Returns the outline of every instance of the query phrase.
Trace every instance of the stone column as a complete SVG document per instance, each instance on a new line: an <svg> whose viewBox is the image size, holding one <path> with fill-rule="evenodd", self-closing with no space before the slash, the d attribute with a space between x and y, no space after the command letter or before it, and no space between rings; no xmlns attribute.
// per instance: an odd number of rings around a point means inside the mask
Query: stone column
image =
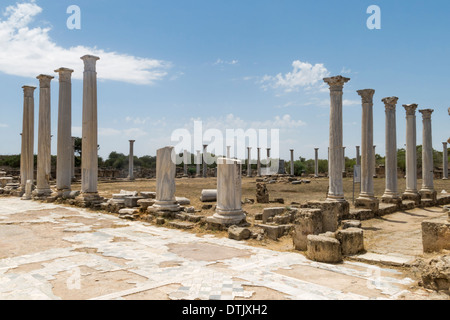
<svg viewBox="0 0 450 320"><path fill-rule="evenodd" d="M57 162L56 185L59 195L64 196L64 193L71 192L71 184L73 175L74 155L74 140L71 135L72 119L72 89L71 78L73 71L72 69L60 68L54 71L59 74L59 95L58 118L57 154Z"/></svg>
<svg viewBox="0 0 450 320"><path fill-rule="evenodd" d="M318 151L319 153L319 148L315 148L315 177L318 178L319 176L319 156Z"/></svg>
<svg viewBox="0 0 450 320"><path fill-rule="evenodd" d="M129 171L128 178L130 181L134 181L135 180L134 173L134 146L135 140L129 140L130 145L129 148L130 148L129 155Z"/></svg>
<svg viewBox="0 0 450 320"><path fill-rule="evenodd" d="M201 164L202 162L201 151L197 150L197 154L196 169L196 177L200 177L202 176L201 173Z"/></svg>
<svg viewBox="0 0 450 320"><path fill-rule="evenodd" d="M416 125L416 110L418 106L417 104L412 104L408 105L404 105L406 112L407 125L406 130L406 189L402 197L405 200L414 200L416 204L420 204L420 195L417 189L417 140L416 136L417 132Z"/></svg>
<svg viewBox="0 0 450 320"><path fill-rule="evenodd" d="M81 57L84 63L83 86L83 105L82 128L82 169L81 194L78 198L81 206L90 206L95 205L102 200L98 195L98 126L97 103L97 80L96 63L100 58L89 55Z"/></svg>
<svg viewBox="0 0 450 320"><path fill-rule="evenodd" d="M32 182L34 181L34 91L36 87L27 86L23 86L24 97L23 114L22 142L21 153L21 166L20 170L21 180L21 191L24 192L26 191L26 185L29 180Z"/></svg>
<svg viewBox="0 0 450 320"><path fill-rule="evenodd" d="M290 150L291 156L290 171L290 175L293 176L295 176L295 171L294 154L294 150L292 149Z"/></svg>
<svg viewBox="0 0 450 320"><path fill-rule="evenodd" d="M373 153L374 149L373 144L373 97L376 90L370 89L357 91L362 98L362 138L361 151L362 155L361 164L361 193L359 197L356 201L355 206L370 209L375 212L379 210L379 201L374 196L374 180L373 182L374 170L373 161L374 157Z"/></svg>
<svg viewBox="0 0 450 320"><path fill-rule="evenodd" d="M437 193L434 188L434 166L433 153L432 130L432 113L435 111L431 109L426 109L418 111L422 114L423 120L423 136L422 159L422 172L423 180L422 189L420 190L421 198L424 199L430 199L436 202L437 198Z"/></svg>
<svg viewBox="0 0 450 320"><path fill-rule="evenodd" d="M51 95L50 82L54 77L47 75L40 75L36 78L39 79L40 85L39 114L38 141L37 173L36 181L37 185L34 194L37 197L46 197L51 195L52 191L50 188L51 162Z"/></svg>
<svg viewBox="0 0 450 320"><path fill-rule="evenodd" d="M168 213L180 211L180 207L176 200L175 194L176 188L175 179L176 173L175 156L173 147L165 147L157 151L156 178L156 200L154 205L148 208L148 213L155 213L166 212Z"/></svg>
<svg viewBox="0 0 450 320"><path fill-rule="evenodd" d="M262 176L261 171L261 148L257 148L257 176L260 177Z"/></svg>
<svg viewBox="0 0 450 320"><path fill-rule="evenodd" d="M203 145L203 178L207 178L207 165L206 161L207 153L207 149L208 145Z"/></svg>
<svg viewBox="0 0 450 320"><path fill-rule="evenodd" d="M448 144L447 142L443 142L443 180L448 180L449 177L448 172Z"/></svg>
<svg viewBox="0 0 450 320"><path fill-rule="evenodd" d="M361 165L360 147L361 146L356 146L356 163L358 166Z"/></svg>
<svg viewBox="0 0 450 320"><path fill-rule="evenodd" d="M329 190L327 200L332 201L344 202L345 201L343 189L342 162L343 156L342 157L343 137L343 114L342 105L344 84L351 80L341 76L335 76L337 77L325 78L324 81L330 86L330 129L329 134L330 140L329 145L330 149L329 160Z"/></svg>
<svg viewBox="0 0 450 320"><path fill-rule="evenodd" d="M217 205L216 212L213 217L207 218L207 223L211 226L223 226L227 227L233 225L238 225L246 220L246 216L242 209L241 200L242 196L241 165L241 161L232 159L219 158L217 162L218 173L217 182Z"/></svg>
<svg viewBox="0 0 450 320"><path fill-rule="evenodd" d="M248 158L247 171L247 175L248 177L252 177L251 160L251 152L252 148L250 147L246 148L248 149Z"/></svg>
<svg viewBox="0 0 450 320"><path fill-rule="evenodd" d="M388 203L401 204L401 198L398 189L398 173L397 141L396 118L396 106L398 101L398 97L388 97L381 100L385 103L386 123L386 127L385 131L386 137L386 148L385 171L386 189L381 202Z"/></svg>

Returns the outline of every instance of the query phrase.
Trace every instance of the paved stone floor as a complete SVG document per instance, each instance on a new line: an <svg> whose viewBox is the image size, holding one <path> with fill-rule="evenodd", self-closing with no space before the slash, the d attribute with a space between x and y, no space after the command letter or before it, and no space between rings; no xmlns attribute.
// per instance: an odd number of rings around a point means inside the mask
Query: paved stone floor
<svg viewBox="0 0 450 320"><path fill-rule="evenodd" d="M200 237L190 233L153 226L142 222L128 222L111 215L90 212L83 209L9 198L0 198L0 299L77 299L134 299L162 300L197 299L221 300L254 299L262 300L321 299L421 299L425 297L409 290L414 283L400 271L393 268L382 268L356 261L335 265L321 264L307 260L302 254L281 252L248 246L243 242L217 238L212 235Z"/></svg>

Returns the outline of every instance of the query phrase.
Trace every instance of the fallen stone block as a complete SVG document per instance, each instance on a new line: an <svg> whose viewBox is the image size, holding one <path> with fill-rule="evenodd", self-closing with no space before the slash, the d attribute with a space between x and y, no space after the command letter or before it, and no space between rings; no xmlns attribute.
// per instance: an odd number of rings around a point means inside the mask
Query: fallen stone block
<svg viewBox="0 0 450 320"><path fill-rule="evenodd" d="M143 199L143 197L131 196L124 198L124 205L128 208L133 208L138 207L138 201Z"/></svg>
<svg viewBox="0 0 450 320"><path fill-rule="evenodd" d="M136 191L130 191L122 190L121 189L120 194L127 196L135 197L138 196L138 192Z"/></svg>
<svg viewBox="0 0 450 320"><path fill-rule="evenodd" d="M277 215L283 214L284 213L286 209L282 207L277 207L273 208L267 208L263 210L262 217L263 223L267 223L268 219Z"/></svg>
<svg viewBox="0 0 450 320"><path fill-rule="evenodd" d="M149 207L153 206L155 204L155 200L153 199L148 198L144 198L137 201L137 205L140 207L142 212L146 212L148 208Z"/></svg>
<svg viewBox="0 0 450 320"><path fill-rule="evenodd" d="M208 190L204 190L202 191L200 200L203 202L216 202L217 200L217 190L215 189L210 189Z"/></svg>
<svg viewBox="0 0 450 320"><path fill-rule="evenodd" d="M428 289L439 291L450 291L450 255L445 255L445 256L434 258L430 260L421 262L419 267L421 274L422 281L419 284Z"/></svg>
<svg viewBox="0 0 450 320"><path fill-rule="evenodd" d="M352 220L366 221L367 220L373 219L375 216L374 212L372 210L368 209L352 209L350 212L348 217Z"/></svg>
<svg viewBox="0 0 450 320"><path fill-rule="evenodd" d="M359 254L364 252L364 239L363 230L358 228L348 228L350 229L341 230L336 233L336 239L340 241L342 250L342 254L345 256L349 256Z"/></svg>
<svg viewBox="0 0 450 320"><path fill-rule="evenodd" d="M241 228L236 226L232 226L228 229L228 233L229 239L240 241L249 239L251 236L252 235L250 230L246 228Z"/></svg>
<svg viewBox="0 0 450 320"><path fill-rule="evenodd" d="M340 242L336 239L322 235L309 235L307 239L307 257L311 260L324 263L338 263L342 262L342 251Z"/></svg>
<svg viewBox="0 0 450 320"><path fill-rule="evenodd" d="M182 197L176 197L176 201L177 201L179 205L183 206L190 205L191 203L191 202L188 198Z"/></svg>
<svg viewBox="0 0 450 320"><path fill-rule="evenodd" d="M264 204L269 203L269 192L268 192L266 184L262 183L257 183L256 186L256 202L258 203L262 203Z"/></svg>
<svg viewBox="0 0 450 320"><path fill-rule="evenodd" d="M307 237L310 235L318 235L323 232L322 217L322 213L320 209L300 209L298 213L296 214L294 224L293 241L295 249L301 251L307 251Z"/></svg>
<svg viewBox="0 0 450 320"><path fill-rule="evenodd" d="M187 213L192 214L196 212L195 207L187 207L183 210Z"/></svg>
<svg viewBox="0 0 450 320"><path fill-rule="evenodd" d="M195 224L189 222L185 222L171 221L173 222L169 222L169 226L173 227L174 228L186 230L193 229L195 226Z"/></svg>
<svg viewBox="0 0 450 320"><path fill-rule="evenodd" d="M345 229L354 228L362 228L362 224L361 221L357 220L346 220L342 221L342 227L345 231Z"/></svg>
<svg viewBox="0 0 450 320"><path fill-rule="evenodd" d="M315 209L320 209L322 212L322 217L323 231L326 232L328 231L333 232L337 231L341 221L346 217L348 217L350 209L350 204L346 201L339 202L327 201L311 201L307 203L308 207Z"/></svg>
<svg viewBox="0 0 450 320"><path fill-rule="evenodd" d="M139 211L137 209L133 209L127 208L129 209L122 209L119 211L119 215L135 215L139 214Z"/></svg>
<svg viewBox="0 0 450 320"><path fill-rule="evenodd" d="M141 192L140 195L145 199L156 199L156 192Z"/></svg>
<svg viewBox="0 0 450 320"><path fill-rule="evenodd" d="M269 238L273 240L277 240L284 235L288 233L292 230L293 226L294 225L277 225L257 224L259 225L255 225L255 227L258 227L264 230L265 235Z"/></svg>
<svg viewBox="0 0 450 320"><path fill-rule="evenodd" d="M439 252L443 250L450 250L450 220L443 218L437 218L439 219L428 220L422 222L422 239L424 252L427 253Z"/></svg>

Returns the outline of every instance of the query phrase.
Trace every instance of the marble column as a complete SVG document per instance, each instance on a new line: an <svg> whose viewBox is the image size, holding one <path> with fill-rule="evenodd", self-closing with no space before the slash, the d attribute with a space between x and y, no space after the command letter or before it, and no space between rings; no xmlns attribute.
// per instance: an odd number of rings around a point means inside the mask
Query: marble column
<svg viewBox="0 0 450 320"><path fill-rule="evenodd" d="M129 140L130 145L129 148L130 149L129 154L129 169L128 180L133 181L135 180L134 173L134 146L135 140Z"/></svg>
<svg viewBox="0 0 450 320"><path fill-rule="evenodd" d="M434 167L433 152L432 129L432 113L435 111L431 109L418 110L422 114L423 120L423 135L422 158L422 179L423 183L420 192L422 199L430 199L436 202L437 198L437 193L434 187Z"/></svg>
<svg viewBox="0 0 450 320"><path fill-rule="evenodd" d="M97 98L97 80L96 63L100 58L89 55L81 57L84 63L83 86L83 102L82 125L82 160L81 171L82 175L81 188L81 194L79 198L82 206L90 206L101 200L98 194L98 121Z"/></svg>
<svg viewBox="0 0 450 320"><path fill-rule="evenodd" d="M176 190L175 178L176 174L176 165L174 161L175 156L173 147L165 147L157 151L156 176L156 200L154 205L148 208L148 213L167 212L176 212L180 211L180 207L176 200L175 194Z"/></svg>
<svg viewBox="0 0 450 320"><path fill-rule="evenodd" d="M421 198L417 188L417 143L416 114L416 110L418 106L417 104L412 104L408 105L404 105L406 112L407 125L406 126L406 189L402 197L405 200L414 200L416 204L420 204Z"/></svg>
<svg viewBox="0 0 450 320"><path fill-rule="evenodd" d="M261 171L261 148L257 148L257 176L260 177L262 176Z"/></svg>
<svg viewBox="0 0 450 320"><path fill-rule="evenodd" d="M315 148L315 177L318 178L319 176L319 148Z"/></svg>
<svg viewBox="0 0 450 320"><path fill-rule="evenodd" d="M361 146L356 146L356 163L358 166L361 165L360 147Z"/></svg>
<svg viewBox="0 0 450 320"><path fill-rule="evenodd" d="M203 145L203 178L207 178L207 165L206 161L207 153L207 149L208 145Z"/></svg>
<svg viewBox="0 0 450 320"><path fill-rule="evenodd" d="M291 158L290 165L290 174L291 176L295 176L295 170L294 155L294 151L292 148L290 151Z"/></svg>
<svg viewBox="0 0 450 320"><path fill-rule="evenodd" d="M74 137L72 137L71 140L72 144L71 155L71 180L74 181L75 181L76 177L75 172L75 142L76 138Z"/></svg>
<svg viewBox="0 0 450 320"><path fill-rule="evenodd" d="M246 216L242 209L241 199L242 197L242 190L241 161L232 159L219 158L217 162L218 173L217 182L217 206L215 214L211 217L206 219L208 224L225 226L238 225L246 220Z"/></svg>
<svg viewBox="0 0 450 320"><path fill-rule="evenodd" d="M27 181L34 181L34 92L37 87L27 86L23 86L24 97L23 112L23 126L22 131L21 164L20 173L21 177L21 191L25 192Z"/></svg>
<svg viewBox="0 0 450 320"><path fill-rule="evenodd" d="M362 155L361 162L361 192L359 197L356 201L355 206L370 209L377 212L379 207L379 202L374 195L374 182L373 178L374 174L374 170L373 161L374 157L373 153L374 149L373 144L373 97L376 90L370 89L363 90L359 90L358 93L362 99L362 136L361 151Z"/></svg>
<svg viewBox="0 0 450 320"><path fill-rule="evenodd" d="M329 160L329 190L327 200L330 201L344 202L345 201L343 189L342 162L343 157L342 153L343 141L343 109L342 111L343 90L344 84L351 80L341 76L337 76L335 77L325 78L324 81L329 85L330 93L330 129L329 134L330 140L329 145L330 149Z"/></svg>
<svg viewBox="0 0 450 320"><path fill-rule="evenodd" d="M443 180L448 180L449 177L448 172L448 144L447 142L443 142Z"/></svg>
<svg viewBox="0 0 450 320"><path fill-rule="evenodd" d="M197 154L196 169L196 177L200 177L202 176L201 171L201 164L202 162L201 151L197 150Z"/></svg>
<svg viewBox="0 0 450 320"><path fill-rule="evenodd" d="M56 185L58 193L70 192L73 174L74 154L74 148L71 130L72 124L72 88L71 79L73 71L72 69L64 68L60 68L54 71L59 74L59 95L58 118L57 154L57 162Z"/></svg>
<svg viewBox="0 0 450 320"><path fill-rule="evenodd" d="M385 103L386 125L385 129L386 143L385 176L386 184L386 188L381 202L388 203L401 204L401 198L398 189L398 170L397 143L396 106L398 101L398 97L388 97L381 100Z"/></svg>
<svg viewBox="0 0 450 320"><path fill-rule="evenodd" d="M37 166L36 189L34 192L35 197L45 197L51 195L52 191L50 188L51 164L51 93L50 82L55 77L47 75L40 75L36 78L39 79L40 85L39 111L38 134L38 147Z"/></svg>
<svg viewBox="0 0 450 320"><path fill-rule="evenodd" d="M250 147L246 148L248 149L248 155L247 172L247 177L252 177L251 160L251 152L252 148Z"/></svg>

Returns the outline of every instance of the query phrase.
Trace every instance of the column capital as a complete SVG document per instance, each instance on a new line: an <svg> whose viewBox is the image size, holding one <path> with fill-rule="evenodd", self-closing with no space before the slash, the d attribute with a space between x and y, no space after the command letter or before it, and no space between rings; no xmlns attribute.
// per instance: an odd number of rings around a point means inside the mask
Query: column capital
<svg viewBox="0 0 450 320"><path fill-rule="evenodd" d="M358 90L357 92L362 98L362 102L363 104L368 103L373 103L373 97L375 93L375 90L373 89L366 89L362 90Z"/></svg>
<svg viewBox="0 0 450 320"><path fill-rule="evenodd" d="M96 61L100 60L100 58L96 56L90 55L86 55L80 58L81 59L85 62L84 63L85 71L96 71Z"/></svg>
<svg viewBox="0 0 450 320"><path fill-rule="evenodd" d="M67 68L62 67L53 71L56 73L59 73L59 81L65 81L67 82L71 80L71 76L74 71L74 70Z"/></svg>
<svg viewBox="0 0 450 320"><path fill-rule="evenodd" d="M444 146L448 146L448 142L443 142L443 144Z"/></svg>
<svg viewBox="0 0 450 320"><path fill-rule="evenodd" d="M22 87L23 89L25 98L26 97L33 97L34 91L37 88L33 86L24 86Z"/></svg>
<svg viewBox="0 0 450 320"><path fill-rule="evenodd" d="M387 97L383 99L382 100L382 101L385 105L386 110L395 110L396 108L397 103L399 99L398 97Z"/></svg>
<svg viewBox="0 0 450 320"><path fill-rule="evenodd" d="M341 91L343 88L344 84L351 80L349 79L351 78L346 78L342 76L339 75L339 76L324 78L323 81L329 85L331 91Z"/></svg>
<svg viewBox="0 0 450 320"><path fill-rule="evenodd" d="M39 80L40 84L40 88L48 88L50 87L50 83L53 78L54 80L54 77L53 76L41 74L42 75L37 76L36 78Z"/></svg>
<svg viewBox="0 0 450 320"><path fill-rule="evenodd" d="M318 151L320 149L318 148L314 148L315 151Z"/></svg>
<svg viewBox="0 0 450 320"><path fill-rule="evenodd" d="M406 105L403 105L404 109L405 108L407 115L415 115L416 110L418 107L418 105L416 104L410 104Z"/></svg>
<svg viewBox="0 0 450 320"><path fill-rule="evenodd" d="M432 109L422 109L424 110L419 110L420 113L422 113L423 119L431 119L432 113L435 111Z"/></svg>

